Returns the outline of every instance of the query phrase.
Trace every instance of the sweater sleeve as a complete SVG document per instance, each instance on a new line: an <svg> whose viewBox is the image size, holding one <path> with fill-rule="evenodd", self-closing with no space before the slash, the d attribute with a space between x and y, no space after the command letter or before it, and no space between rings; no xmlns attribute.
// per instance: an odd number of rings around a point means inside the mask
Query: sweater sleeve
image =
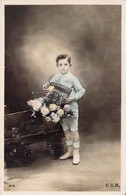
<svg viewBox="0 0 126 195"><path fill-rule="evenodd" d="M53 82L55 82L56 78L56 75L54 76L50 79L50 83Z"/></svg>
<svg viewBox="0 0 126 195"><path fill-rule="evenodd" d="M51 82L55 82L55 78L56 80L55 76L56 78L56 75L52 77L49 81L44 84L43 83L42 89L43 87L43 90L50 85Z"/></svg>
<svg viewBox="0 0 126 195"><path fill-rule="evenodd" d="M75 94L74 97L77 101L78 100L84 95L85 91L85 90L82 86L77 78L78 77L74 77L73 82L73 86L75 90Z"/></svg>

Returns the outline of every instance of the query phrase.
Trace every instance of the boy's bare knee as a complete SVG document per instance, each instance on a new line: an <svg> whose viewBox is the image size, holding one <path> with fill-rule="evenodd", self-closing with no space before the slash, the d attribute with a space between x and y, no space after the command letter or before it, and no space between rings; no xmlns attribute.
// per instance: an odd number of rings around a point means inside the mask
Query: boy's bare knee
<svg viewBox="0 0 126 195"><path fill-rule="evenodd" d="M71 133L69 129L65 131L64 130L65 136L65 137L67 141L72 139Z"/></svg>
<svg viewBox="0 0 126 195"><path fill-rule="evenodd" d="M78 130L74 131L72 131L72 134L73 136L78 134Z"/></svg>
<svg viewBox="0 0 126 195"><path fill-rule="evenodd" d="M65 131L64 130L64 134L67 136L71 134L70 130L69 129Z"/></svg>

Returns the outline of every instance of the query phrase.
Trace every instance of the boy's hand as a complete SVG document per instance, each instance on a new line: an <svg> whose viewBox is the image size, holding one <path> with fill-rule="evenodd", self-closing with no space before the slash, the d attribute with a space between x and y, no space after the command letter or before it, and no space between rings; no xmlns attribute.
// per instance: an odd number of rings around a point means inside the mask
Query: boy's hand
<svg viewBox="0 0 126 195"><path fill-rule="evenodd" d="M50 83L48 82L43 85L43 89L45 89L49 87Z"/></svg>
<svg viewBox="0 0 126 195"><path fill-rule="evenodd" d="M75 100L75 98L71 97L67 98L66 99L66 103L69 103Z"/></svg>

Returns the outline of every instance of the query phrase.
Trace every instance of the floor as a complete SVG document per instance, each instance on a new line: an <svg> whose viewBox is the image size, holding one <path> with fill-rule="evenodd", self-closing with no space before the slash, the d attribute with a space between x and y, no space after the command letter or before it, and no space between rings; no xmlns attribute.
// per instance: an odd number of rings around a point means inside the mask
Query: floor
<svg viewBox="0 0 126 195"><path fill-rule="evenodd" d="M81 156L81 161L79 165L72 165L72 159L64 160L65 161L51 159L49 155L46 150L45 143L40 143L31 145L33 150L36 155L36 159L31 165L22 167L5 169L5 191L66 191L120 191L120 142L114 137L101 137L101 135L89 135L85 133L79 137L81 137L81 148L80 152Z"/></svg>

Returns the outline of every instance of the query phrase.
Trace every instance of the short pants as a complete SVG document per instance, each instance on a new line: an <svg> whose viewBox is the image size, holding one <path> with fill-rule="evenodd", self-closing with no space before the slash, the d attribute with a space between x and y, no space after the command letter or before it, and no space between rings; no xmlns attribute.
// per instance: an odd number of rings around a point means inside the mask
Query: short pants
<svg viewBox="0 0 126 195"><path fill-rule="evenodd" d="M61 124L64 131L71 129L69 130L73 131L77 131L78 129L78 117L74 118L71 117L67 118L62 119Z"/></svg>

